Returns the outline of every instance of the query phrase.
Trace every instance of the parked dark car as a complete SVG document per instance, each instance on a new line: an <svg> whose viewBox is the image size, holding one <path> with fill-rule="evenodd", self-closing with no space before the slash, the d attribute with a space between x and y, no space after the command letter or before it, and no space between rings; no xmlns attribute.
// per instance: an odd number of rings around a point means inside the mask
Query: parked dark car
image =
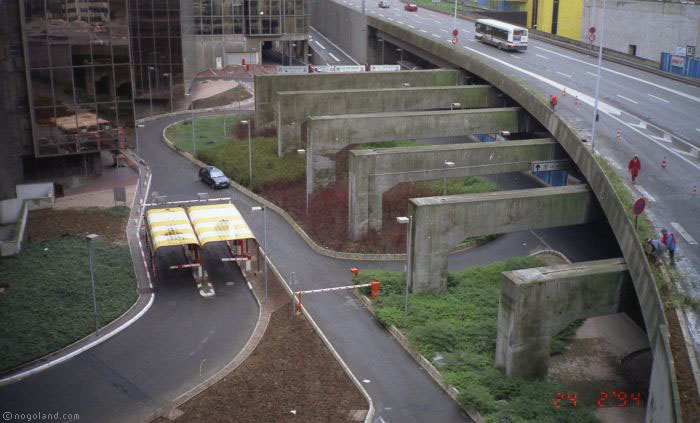
<svg viewBox="0 0 700 423"><path fill-rule="evenodd" d="M404 7L405 11L413 12L417 12L418 8L416 4L412 3L407 3Z"/></svg>
<svg viewBox="0 0 700 423"><path fill-rule="evenodd" d="M222 171L215 167L204 167L199 169L199 175L200 179L209 185L213 188L227 188L230 184L230 180Z"/></svg>

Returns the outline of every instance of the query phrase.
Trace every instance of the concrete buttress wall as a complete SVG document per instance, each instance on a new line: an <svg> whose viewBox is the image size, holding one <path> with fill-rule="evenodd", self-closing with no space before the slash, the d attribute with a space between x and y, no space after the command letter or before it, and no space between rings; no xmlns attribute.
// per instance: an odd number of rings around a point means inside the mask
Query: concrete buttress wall
<svg viewBox="0 0 700 423"><path fill-rule="evenodd" d="M368 230L381 230L382 220L382 194L401 182L413 182L438 179L445 176L451 178L530 170L531 162L535 160L551 160L565 157L564 153L552 138L515 141L459 144L378 149L351 150L349 156L349 235L354 241L367 234ZM455 167L446 170L443 164L445 160L454 161Z"/></svg>
<svg viewBox="0 0 700 423"><path fill-rule="evenodd" d="M521 112L520 108L501 108L497 109L482 109L426 112L400 112L310 117L307 123L307 186L312 192L315 186L331 184L335 179L335 154L350 144L399 140L408 140L427 137L442 137L466 135L477 133L492 133L502 131L518 132Z"/></svg>
<svg viewBox="0 0 700 423"><path fill-rule="evenodd" d="M487 193L418 198L409 199L409 215L413 216L413 230L411 236L411 284L413 292L443 292L447 285L447 256L450 249L468 237L498 234L525 230L574 225L600 220L603 216L591 191L586 185L528 189Z"/></svg>
<svg viewBox="0 0 700 423"><path fill-rule="evenodd" d="M391 72L330 73L297 74L259 75L254 75L254 84L256 115L256 124L258 128L269 126L275 123L275 117L274 108L277 101L277 92L284 91L329 90L364 88L401 88L403 83L408 83L411 87L432 86L452 86L461 85L464 73L460 70L439 70L426 70Z"/></svg>
<svg viewBox="0 0 700 423"><path fill-rule="evenodd" d="M302 123L310 116L379 112L422 110L450 109L453 103L459 103L461 109L503 107L515 105L495 89L485 85L469 85L466 86L418 87L396 88L298 91L294 92L278 92L275 110L278 136L278 151L280 155L298 148L304 148L301 131Z"/></svg>
<svg viewBox="0 0 700 423"><path fill-rule="evenodd" d="M511 376L531 379L546 378L549 363L551 338L577 319L618 312L622 285L630 277L623 259L611 259L503 272L499 305L498 326L495 366Z"/></svg>

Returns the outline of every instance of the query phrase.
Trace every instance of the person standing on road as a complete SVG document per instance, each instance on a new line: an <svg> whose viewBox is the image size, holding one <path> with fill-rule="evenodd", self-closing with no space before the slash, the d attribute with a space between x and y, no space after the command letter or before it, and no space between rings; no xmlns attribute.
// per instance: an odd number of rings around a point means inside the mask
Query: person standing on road
<svg viewBox="0 0 700 423"><path fill-rule="evenodd" d="M669 254L670 260L669 264L674 266L675 262L675 253L677 246L677 245L674 233L669 233L669 237L667 247Z"/></svg>
<svg viewBox="0 0 700 423"><path fill-rule="evenodd" d="M555 95L551 95L550 98L550 104L552 108L553 111L555 111L556 106L558 102L557 98Z"/></svg>
<svg viewBox="0 0 700 423"><path fill-rule="evenodd" d="M638 176L639 172L641 169L641 163L637 155L633 155L635 156L630 160L628 165L628 169L631 175L632 181L633 185L634 184L637 176Z"/></svg>
<svg viewBox="0 0 700 423"><path fill-rule="evenodd" d="M650 245L651 249L652 263L657 263L663 252L664 248L664 247L661 241L655 239L653 240L651 239L647 239L647 243Z"/></svg>
<svg viewBox="0 0 700 423"><path fill-rule="evenodd" d="M665 248L668 246L669 238L669 232L664 228L662 228L661 231L661 241L663 245L664 249Z"/></svg>

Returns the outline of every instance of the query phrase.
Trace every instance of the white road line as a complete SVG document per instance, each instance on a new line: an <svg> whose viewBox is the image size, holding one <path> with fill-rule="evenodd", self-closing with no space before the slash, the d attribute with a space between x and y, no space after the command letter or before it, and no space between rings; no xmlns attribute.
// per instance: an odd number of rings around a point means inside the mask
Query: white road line
<svg viewBox="0 0 700 423"><path fill-rule="evenodd" d="M587 71L586 73L594 77L597 77L597 75L598 74L594 73Z"/></svg>
<svg viewBox="0 0 700 423"><path fill-rule="evenodd" d="M435 37L440 38L440 36L436 34L432 33L434 34L430 34Z"/></svg>
<svg viewBox="0 0 700 423"><path fill-rule="evenodd" d="M317 41L314 40L314 44L315 43L320 47L325 50L326 48L321 44Z"/></svg>
<svg viewBox="0 0 700 423"><path fill-rule="evenodd" d="M700 132L700 128L696 128L697 131Z"/></svg>
<svg viewBox="0 0 700 423"><path fill-rule="evenodd" d="M538 54L536 54L536 56L542 58L546 60L548 60L548 57Z"/></svg>
<svg viewBox="0 0 700 423"><path fill-rule="evenodd" d="M427 33L427 31L423 29L420 29L421 32L426 33Z"/></svg>
<svg viewBox="0 0 700 423"><path fill-rule="evenodd" d="M408 24L410 25L406 25L410 28L415 29L415 26Z"/></svg>
<svg viewBox="0 0 700 423"><path fill-rule="evenodd" d="M405 22L399 21L397 21L397 23L403 25L404 23Z"/></svg>
<svg viewBox="0 0 700 423"><path fill-rule="evenodd" d="M513 54L509 54L509 56L515 58L519 60L521 60L521 57L517 56L519 55Z"/></svg>
<svg viewBox="0 0 700 423"><path fill-rule="evenodd" d="M433 21L436 23L440 24L443 22L436 20Z"/></svg>
<svg viewBox="0 0 700 423"><path fill-rule="evenodd" d="M393 21L393 19L389 17L386 18L390 21Z"/></svg>
<svg viewBox="0 0 700 423"><path fill-rule="evenodd" d="M671 222L671 226L675 228L676 230L689 244L693 245L697 245L697 241L678 223L676 222Z"/></svg>
<svg viewBox="0 0 700 423"><path fill-rule="evenodd" d="M641 193L644 198L652 202L654 202L656 201L654 197L640 185L637 185L636 187L639 192Z"/></svg>
<svg viewBox="0 0 700 423"><path fill-rule="evenodd" d="M619 97L630 102L635 103L633 104L638 104L638 102L623 96L618 94L617 97Z"/></svg>
<svg viewBox="0 0 700 423"><path fill-rule="evenodd" d="M659 97L655 96L651 94L649 94L647 95L658 100L665 102L665 103L669 103L669 101Z"/></svg>
<svg viewBox="0 0 700 423"><path fill-rule="evenodd" d="M609 69L601 66L601 69L612 73L621 76L640 82L662 89L680 96L682 96L697 102L700 102L700 97L696 97L692 95L669 88L655 83L620 72ZM586 64L590 66L597 67L597 64L589 63L585 61L578 59L541 47L535 46L535 48L576 61L582 63Z"/></svg>
<svg viewBox="0 0 700 423"><path fill-rule="evenodd" d="M340 58L339 60L334 54L329 52L329 54L336 62L340 62Z"/></svg>
<svg viewBox="0 0 700 423"><path fill-rule="evenodd" d="M572 76L568 74L561 72L557 71L556 73L567 77L570 78L572 78Z"/></svg>
<svg viewBox="0 0 700 423"><path fill-rule="evenodd" d="M442 29L440 30L446 33L448 33L448 31L444 29Z"/></svg>

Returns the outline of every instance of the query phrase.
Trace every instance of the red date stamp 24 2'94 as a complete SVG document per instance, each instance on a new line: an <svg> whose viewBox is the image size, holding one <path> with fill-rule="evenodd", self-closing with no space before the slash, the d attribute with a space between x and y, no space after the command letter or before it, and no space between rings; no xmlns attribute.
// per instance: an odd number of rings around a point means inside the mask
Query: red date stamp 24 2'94
<svg viewBox="0 0 700 423"><path fill-rule="evenodd" d="M640 392L612 391L608 392L602 390L596 403L597 408L616 407L641 407L641 397ZM564 407L571 407L576 408L577 404L577 397L576 393L570 392L557 392L556 397L552 402L552 406L557 409Z"/></svg>

